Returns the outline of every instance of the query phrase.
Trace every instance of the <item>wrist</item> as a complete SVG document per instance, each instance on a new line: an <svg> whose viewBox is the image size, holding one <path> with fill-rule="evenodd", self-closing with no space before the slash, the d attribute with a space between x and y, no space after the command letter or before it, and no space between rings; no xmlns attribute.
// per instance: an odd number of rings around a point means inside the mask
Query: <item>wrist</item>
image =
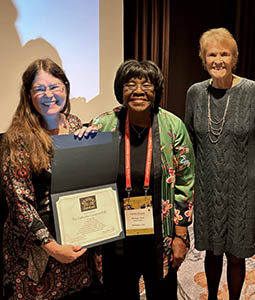
<svg viewBox="0 0 255 300"><path fill-rule="evenodd" d="M49 255L53 256L58 253L59 249L59 244L54 240L50 240L49 242L42 245L42 247Z"/></svg>
<svg viewBox="0 0 255 300"><path fill-rule="evenodd" d="M175 238L177 238L183 241L188 249L189 247L190 249L190 242L189 237L187 233L182 233L184 234L175 234Z"/></svg>
<svg viewBox="0 0 255 300"><path fill-rule="evenodd" d="M186 235L188 234L188 230L187 226L180 226L176 225L175 228L174 232L175 232L176 235L181 235L186 234Z"/></svg>

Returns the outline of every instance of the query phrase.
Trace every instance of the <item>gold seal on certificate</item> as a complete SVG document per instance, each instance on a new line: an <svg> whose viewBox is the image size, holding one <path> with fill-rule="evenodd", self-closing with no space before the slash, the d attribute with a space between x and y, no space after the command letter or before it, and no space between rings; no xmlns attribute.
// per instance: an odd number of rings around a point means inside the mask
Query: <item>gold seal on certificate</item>
<svg viewBox="0 0 255 300"><path fill-rule="evenodd" d="M106 186L89 189L86 191L68 195L60 196L56 203L56 209L58 217L59 229L61 244L65 245L69 244L74 245L81 245L85 247L89 247L104 243L109 240L118 238L123 234L117 192L114 184Z"/></svg>

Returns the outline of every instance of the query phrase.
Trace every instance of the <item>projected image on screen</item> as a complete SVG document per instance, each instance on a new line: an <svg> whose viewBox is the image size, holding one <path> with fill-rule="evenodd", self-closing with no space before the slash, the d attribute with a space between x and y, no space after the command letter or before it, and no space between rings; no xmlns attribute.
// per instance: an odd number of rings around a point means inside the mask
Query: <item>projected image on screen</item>
<svg viewBox="0 0 255 300"><path fill-rule="evenodd" d="M61 64L67 75L71 84L71 97L78 98L83 98L87 103L99 94L99 0L82 0L78 1L62 0L46 0L42 1L26 0L12 0L19 12L15 25L20 38L24 53L26 56L26 49L33 47L43 47L45 56L49 52L56 51L56 62Z"/></svg>
<svg viewBox="0 0 255 300"><path fill-rule="evenodd" d="M113 90L113 84L116 71L123 59L123 5L121 0L50 0L0 0L0 18L1 22L0 31L1 40L0 45L0 88L1 92L0 105L0 133L6 131L9 126L20 99L20 89L23 73L29 64L39 58L49 57L63 68L70 82L71 88L71 113L78 116L86 124L94 117L119 105L115 98Z"/></svg>

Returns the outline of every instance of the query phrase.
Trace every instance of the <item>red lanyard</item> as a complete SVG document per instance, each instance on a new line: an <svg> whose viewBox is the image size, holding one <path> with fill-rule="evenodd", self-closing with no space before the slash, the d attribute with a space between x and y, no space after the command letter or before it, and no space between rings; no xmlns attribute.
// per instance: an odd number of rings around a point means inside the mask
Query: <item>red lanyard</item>
<svg viewBox="0 0 255 300"><path fill-rule="evenodd" d="M126 184L126 190L128 193L128 197L130 197L130 191L132 190L131 181L131 174L130 153L130 133L129 116L129 112L127 112L127 115L125 123L125 164ZM150 123L149 130L148 140L147 147L146 164L145 168L145 172L144 185L145 195L147 195L147 190L149 189L150 179L151 166L152 158L152 132L151 125Z"/></svg>

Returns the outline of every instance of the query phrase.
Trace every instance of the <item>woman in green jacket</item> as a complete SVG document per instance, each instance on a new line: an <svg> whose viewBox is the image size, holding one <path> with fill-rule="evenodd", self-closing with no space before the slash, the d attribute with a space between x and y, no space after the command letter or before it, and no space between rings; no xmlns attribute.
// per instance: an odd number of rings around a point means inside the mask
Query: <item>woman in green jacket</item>
<svg viewBox="0 0 255 300"><path fill-rule="evenodd" d="M147 300L168 298L177 299L177 286L176 271L183 261L188 250L189 244L187 226L191 223L194 176L194 156L192 146L184 124L177 116L159 107L163 89L163 76L157 65L150 61L144 61L128 60L121 64L116 74L114 86L116 98L122 106L109 113L104 113L93 120L92 124L100 131L117 131L120 137L119 168L117 183L120 203L125 226L126 236L125 240L116 241L103 246L103 271L104 285L111 299L118 299L121 292L121 299L139 299L139 280L141 276L144 280ZM130 216L130 209L134 211Z"/></svg>

